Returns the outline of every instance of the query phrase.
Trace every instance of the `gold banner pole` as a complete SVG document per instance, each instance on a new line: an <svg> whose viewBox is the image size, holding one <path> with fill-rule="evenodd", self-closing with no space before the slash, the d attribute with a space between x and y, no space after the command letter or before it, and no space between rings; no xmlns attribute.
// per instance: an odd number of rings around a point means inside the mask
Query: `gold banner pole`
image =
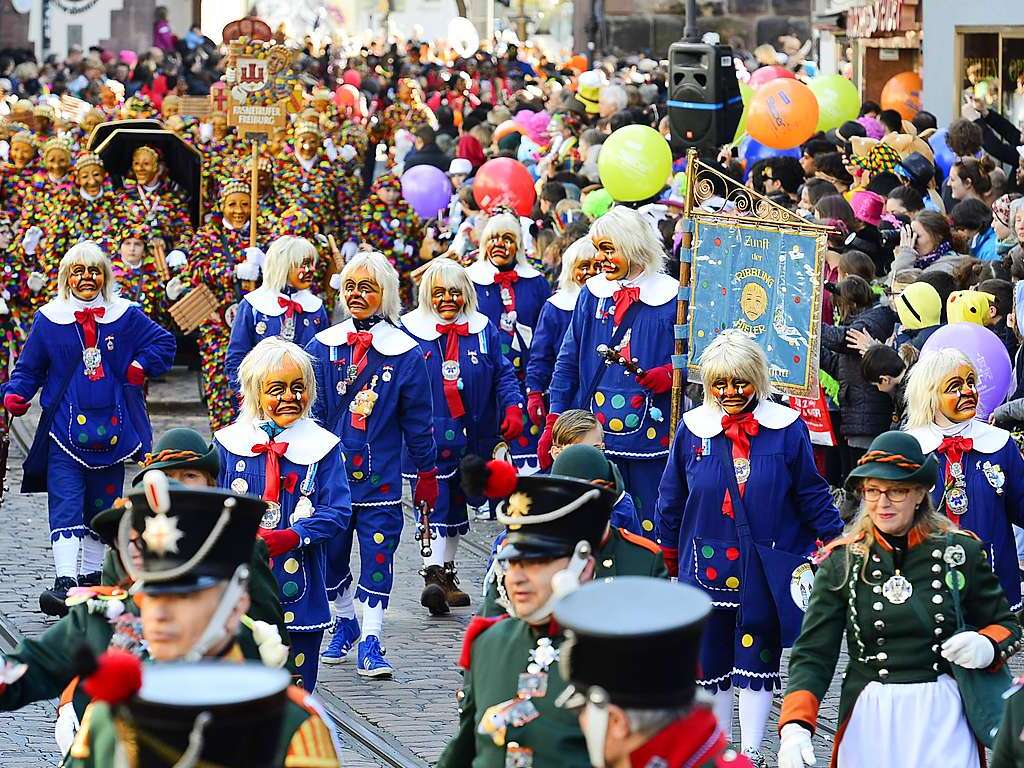
<svg viewBox="0 0 1024 768"><path fill-rule="evenodd" d="M259 203L258 202L258 187L259 165L258 142L254 140L251 143L251 170L250 193L250 221L249 246L253 248L257 246L257 219Z"/></svg>
<svg viewBox="0 0 1024 768"><path fill-rule="evenodd" d="M682 412L687 371L689 297L694 223L691 217L698 166L697 151L691 147L687 154L687 165L685 179L686 186L684 202L683 225L679 255L679 280L674 331L674 352L672 357L673 373L671 395L670 440L674 439L678 423Z"/></svg>

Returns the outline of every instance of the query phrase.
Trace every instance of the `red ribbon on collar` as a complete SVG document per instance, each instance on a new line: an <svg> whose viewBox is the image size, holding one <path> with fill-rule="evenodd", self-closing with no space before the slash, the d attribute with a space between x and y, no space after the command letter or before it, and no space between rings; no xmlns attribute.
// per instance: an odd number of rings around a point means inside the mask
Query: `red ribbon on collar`
<svg viewBox="0 0 1024 768"><path fill-rule="evenodd" d="M96 307L75 311L74 316L77 323L82 326L85 348L93 348L97 346L98 332L96 318L102 318L105 314L105 307ZM102 363L100 363L95 370L87 375L91 380L95 381L103 378L104 374Z"/></svg>
<svg viewBox="0 0 1024 768"><path fill-rule="evenodd" d="M633 303L639 300L640 292L639 286L619 288L614 292L612 297L615 305L614 310L614 321L616 326L620 325L625 314Z"/></svg>
<svg viewBox="0 0 1024 768"><path fill-rule="evenodd" d="M457 323L445 324L437 323L436 328L437 332L443 336L447 336L444 362L459 362L459 337L465 337L469 335L468 323ZM458 381L443 378L443 388L450 414L452 418L459 418L465 415L465 408L458 387Z"/></svg>
<svg viewBox="0 0 1024 768"><path fill-rule="evenodd" d="M265 454L265 485L262 497L265 501L280 502L281 480L280 457L284 455L290 445L285 442L276 442L272 439L267 443L254 444L251 449L256 455ZM292 491L295 485L292 484Z"/></svg>
<svg viewBox="0 0 1024 768"><path fill-rule="evenodd" d="M962 465L964 455L973 449L973 439L961 436L944 437L938 448L938 452L946 458L946 464L944 476L945 484L948 488L953 482L952 465L958 464ZM946 513L950 520L959 526L961 516L952 512L946 503Z"/></svg>
<svg viewBox="0 0 1024 768"><path fill-rule="evenodd" d="M358 331L356 332L349 332L347 336L347 342L352 348L351 363L357 367L357 376L365 368L366 362L366 355L372 343L372 334L367 331Z"/></svg>
<svg viewBox="0 0 1024 768"><path fill-rule="evenodd" d="M303 310L302 305L298 302L283 296L278 296L277 301L280 307L285 308L285 315L289 320L296 314L302 314Z"/></svg>
<svg viewBox="0 0 1024 768"><path fill-rule="evenodd" d="M738 459L749 461L750 453L750 438L757 435L759 431L759 424L751 412L736 414L727 414L722 417L722 427L731 444L733 463ZM723 514L731 518L735 517L733 503L729 490L726 490L723 505ZM745 481L740 483L737 477L739 490L741 497L745 495Z"/></svg>
<svg viewBox="0 0 1024 768"><path fill-rule="evenodd" d="M501 288L507 290L508 298L502 297L502 302L507 312L515 310L515 292L514 285L519 279L518 273L513 270L503 272L499 271L494 276L494 282Z"/></svg>

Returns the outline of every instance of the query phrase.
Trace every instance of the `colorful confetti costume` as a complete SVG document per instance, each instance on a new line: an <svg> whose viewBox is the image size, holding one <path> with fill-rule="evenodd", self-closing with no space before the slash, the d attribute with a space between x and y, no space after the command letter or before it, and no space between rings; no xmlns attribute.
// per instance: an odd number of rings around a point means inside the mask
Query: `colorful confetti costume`
<svg viewBox="0 0 1024 768"><path fill-rule="evenodd" d="M201 181L203 188L203 197L205 204L204 216L214 210L220 198L220 185L224 180L236 177L236 169L245 146L239 142L234 134L228 134L222 140L212 139L208 144L198 143L197 147L203 155L203 161Z"/></svg>
<svg viewBox="0 0 1024 768"><path fill-rule="evenodd" d="M34 177L39 170L38 165L33 162L20 169L11 163L0 163L0 209L8 214L15 220L19 218L24 209L25 199Z"/></svg>
<svg viewBox="0 0 1024 768"><path fill-rule="evenodd" d="M340 146L349 145L356 151L357 159L357 166L361 167L367 155L370 145L370 135L364 123L351 119L344 119L338 133L338 142Z"/></svg>
<svg viewBox="0 0 1024 768"><path fill-rule="evenodd" d="M354 225L353 213L358 195L359 173L352 162L346 163L340 160L331 162L322 150L316 158L304 163L295 153L282 159L276 171L275 186L285 207L296 207L307 211L322 231L339 234L343 239L348 239Z"/></svg>
<svg viewBox="0 0 1024 768"><path fill-rule="evenodd" d="M430 108L417 100L410 103L397 102L388 106L372 126L370 132L371 145L375 146L380 143L384 143L390 146L394 143L395 133L399 128L412 132L423 125L436 126L436 120Z"/></svg>
<svg viewBox="0 0 1024 768"><path fill-rule="evenodd" d="M10 376L10 366L17 358L26 338L26 333L19 318L31 314L30 304L31 294L25 283L26 275L23 260L16 258L15 249L0 247L0 314L0 385L6 383Z"/></svg>
<svg viewBox="0 0 1024 768"><path fill-rule="evenodd" d="M392 174L388 173L378 177L371 188L371 193L359 207L358 240L386 256L399 273L401 298L403 306L412 306L412 282L408 274L419 265L418 253L407 255L406 247L418 248L422 223L418 216L408 203L400 197L394 205L387 205L377 194L387 186L401 191L400 180Z"/></svg>
<svg viewBox="0 0 1024 768"><path fill-rule="evenodd" d="M289 287L285 292L279 293L260 288L245 295L239 305L238 313L232 326L227 355L227 376L233 390L240 391L237 381L237 373L243 359L264 338L278 336L305 348L315 335L329 326L329 320L322 300L308 290L295 291Z"/></svg>
<svg viewBox="0 0 1024 768"><path fill-rule="evenodd" d="M550 294L550 286L542 274L528 265L518 264L512 269L500 273L488 260L480 259L465 270L475 285L479 309L498 329L501 340L501 351L511 363L519 380L524 402L526 398L525 378L531 352L531 345L541 312ZM541 429L529 422L523 434L512 442L510 449L512 459L519 471L528 473L537 471L537 442Z"/></svg>
<svg viewBox="0 0 1024 768"><path fill-rule="evenodd" d="M932 498L938 510L949 517L956 525L977 535L983 543L1012 610L1017 612L1023 607L1014 536L1011 525L1021 526L1024 522L1024 460L1008 432L976 419L957 425L956 434L947 436L936 426L906 430L917 439L926 454L934 452L939 461L940 482L932 489Z"/></svg>
<svg viewBox="0 0 1024 768"><path fill-rule="evenodd" d="M743 605L774 605L771 593L765 580L748 575L755 570L744 566L735 510L724 502L727 486L726 473L730 472L740 439L733 440L723 431L723 412L706 404L683 414L658 493L657 534L670 562L672 549L677 551L679 580L705 590L715 605L703 638L700 663L704 679L697 681L713 692L729 690L730 686L770 691L779 686L779 663L782 648L777 619L770 629L744 624ZM843 527L827 486L816 470L809 434L797 411L763 400L752 411L752 429L742 433L748 442L746 481L737 473L753 540L799 556L813 553L816 540L829 541L841 533ZM775 580L788 574L766 573L767 578Z"/></svg>
<svg viewBox="0 0 1024 768"><path fill-rule="evenodd" d="M53 216L58 215L78 196L73 174L69 173L60 179L54 179L44 170L38 170L32 177L26 189L18 227L22 233L34 225L44 229Z"/></svg>
<svg viewBox="0 0 1024 768"><path fill-rule="evenodd" d="M358 535L361 563L356 599L366 604L388 606L394 575L393 563L403 525L401 504L403 439L409 456L411 471L426 472L437 466L428 375L420 348L412 337L382 319L374 324L359 322L365 330L358 329L354 320L350 319L318 333L305 349L314 358L318 395L313 411L315 419L341 438L353 503L353 524L344 536L331 541L328 548L329 579L327 583L331 600L336 592L348 589L353 579L350 563L353 534ZM371 404L369 416L358 412L365 402ZM371 402L369 392L376 396Z"/></svg>
<svg viewBox="0 0 1024 768"><path fill-rule="evenodd" d="M572 407L592 411L605 430L606 452L621 470L627 491L632 495L646 536L653 538L655 494L668 454L669 437L670 393L657 394L642 386L619 365L607 366L597 352L599 345L619 348L624 357L635 358L644 371L669 364L673 348L673 331L678 283L665 274L646 272L630 283L608 280L603 274L590 278L582 289L569 328L559 352L550 384L550 414L559 414ZM616 304L625 331L616 324Z"/></svg>
<svg viewBox="0 0 1024 768"><path fill-rule="evenodd" d="M172 321L168 313L168 302L165 289L165 284L158 271L154 257L147 251L140 264L134 266L127 263L117 251L111 258L112 269L119 288L119 294L141 308L147 317L163 327L171 327Z"/></svg>
<svg viewBox="0 0 1024 768"><path fill-rule="evenodd" d="M261 524L261 532L290 530L297 534L299 541L297 547L272 559L272 569L279 585L282 606L291 644L291 657L307 691L313 691L317 677L320 645L324 630L332 624L326 588L327 542L343 536L350 525L351 503L339 439L309 418L301 418L285 430L270 421L258 422L243 418L213 435L220 452L221 470L219 484L237 493L258 494L272 503Z"/></svg>
<svg viewBox="0 0 1024 768"><path fill-rule="evenodd" d="M426 362L433 403L433 430L438 452L439 497L430 521L431 530L441 537L465 535L469 529L465 496L461 490L459 464L463 456L470 453L489 458L501 438L499 431L500 416L509 406L522 407L524 403L521 389L511 364L501 352L501 336L485 315L477 312L468 317L460 316L456 323L447 323L427 308L421 307L401 317L403 326L418 342ZM403 477L414 483L418 467L406 450L403 462ZM443 334L437 328L457 326Z"/></svg>
<svg viewBox="0 0 1024 768"><path fill-rule="evenodd" d="M141 310L119 297L106 304L100 299L87 305L74 299L54 299L40 309L11 378L3 389L5 395L16 394L28 402L41 387L42 414L25 466L22 492L48 491L51 542L60 538L94 536L87 527L96 513L111 506L122 491L125 459L142 457L151 447L151 430L142 388L129 382L129 367L137 362L145 376L163 376L170 368L176 351L173 336L147 318Z"/></svg>
<svg viewBox="0 0 1024 768"><path fill-rule="evenodd" d="M188 206L184 196L172 182L162 179L144 188L132 179L125 179L124 187L118 194L117 204L119 209L118 216L123 216L125 221L134 223L143 222L149 229L149 238L163 238L168 252L189 242L193 233L188 211Z"/></svg>
<svg viewBox="0 0 1024 768"><path fill-rule="evenodd" d="M201 356L203 390L212 430L216 430L230 423L234 417L236 406L226 367L231 329L224 319L224 312L239 300L242 293L239 282L234 275L235 266L244 260L245 249L249 244L247 230L229 228L220 216L215 214L211 221L197 232L188 248L189 263L182 273L182 280L194 286L205 285L211 289L219 303L219 311L198 328L198 344Z"/></svg>
<svg viewBox="0 0 1024 768"><path fill-rule="evenodd" d="M50 286L47 295L52 296L56 291L57 270L62 257L73 245L84 240L103 241L127 223L122 219L118 219L114 193L109 189L105 189L98 197L90 200L83 195L81 190L66 199L60 207L52 208L43 229L44 235L36 253L40 271L48 277ZM108 248L108 253L114 252Z"/></svg>

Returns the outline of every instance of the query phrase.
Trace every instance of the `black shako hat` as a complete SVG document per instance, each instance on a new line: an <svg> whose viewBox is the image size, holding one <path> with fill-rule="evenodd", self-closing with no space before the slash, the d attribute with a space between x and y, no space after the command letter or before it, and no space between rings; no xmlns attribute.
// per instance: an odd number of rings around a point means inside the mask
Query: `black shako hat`
<svg viewBox="0 0 1024 768"><path fill-rule="evenodd" d="M115 716L121 732L129 734L122 741L130 753L130 764L139 768L165 768L176 764L191 749L196 760L186 764L224 768L271 768L274 764L287 702L287 689L291 679L286 671L256 663L199 662L187 663L146 664L143 671L142 687L133 697L117 708Z"/></svg>
<svg viewBox="0 0 1024 768"><path fill-rule="evenodd" d="M594 688L600 688L609 701L623 708L644 709L663 709L688 706L694 700L701 632L711 609L711 601L702 590L680 583L643 576L621 576L613 579L589 582L560 600L555 606L553 617L566 631L566 640L561 649L560 672L572 690L564 692L558 701L561 706L580 707ZM653 657L660 660L658 674L650 674L650 661Z"/></svg>
<svg viewBox="0 0 1024 768"><path fill-rule="evenodd" d="M591 552L596 552L604 536L618 494L579 479L550 475L518 476L515 490L497 510L497 521L506 526L508 533L503 546L496 555L498 560L544 559L572 556L578 543L585 540L590 544Z"/></svg>
<svg viewBox="0 0 1024 768"><path fill-rule="evenodd" d="M139 535L142 560L142 572L134 573L128 556L122 558L131 577L142 584L142 591L150 594L194 592L231 579L238 567L250 562L259 524L266 509L266 502L257 497L236 494L224 489L187 487L169 484L165 475L157 469L146 473L142 486L127 497L125 511L118 525L118 550L128 553L130 530L134 529Z"/></svg>

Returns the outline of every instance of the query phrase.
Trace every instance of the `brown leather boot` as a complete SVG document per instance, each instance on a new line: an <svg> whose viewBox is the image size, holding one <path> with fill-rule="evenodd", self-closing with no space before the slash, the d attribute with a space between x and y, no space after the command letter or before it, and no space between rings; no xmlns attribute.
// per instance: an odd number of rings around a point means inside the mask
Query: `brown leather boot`
<svg viewBox="0 0 1024 768"><path fill-rule="evenodd" d="M470 604L470 596L459 588L459 581L454 562L446 562L444 565L444 576L446 580L446 600L448 604L453 607L468 607Z"/></svg>
<svg viewBox="0 0 1024 768"><path fill-rule="evenodd" d="M422 573L426 585L421 593L421 604L429 610L430 614L436 616L449 614L449 604L446 598L449 587L445 572L441 566L433 565L427 567Z"/></svg>

